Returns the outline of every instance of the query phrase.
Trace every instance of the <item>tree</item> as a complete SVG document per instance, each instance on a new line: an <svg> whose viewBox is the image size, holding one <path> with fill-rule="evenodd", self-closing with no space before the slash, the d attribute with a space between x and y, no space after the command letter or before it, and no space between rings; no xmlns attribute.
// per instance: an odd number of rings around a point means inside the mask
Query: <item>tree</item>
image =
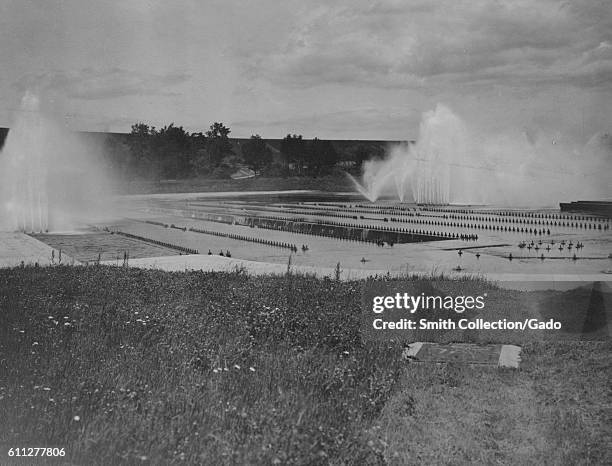
<svg viewBox="0 0 612 466"><path fill-rule="evenodd" d="M155 160L155 155L153 151L154 144L153 140L153 136L155 132L155 128L140 122L131 126L131 131L128 140L128 144L131 154L131 158L129 166L129 170L132 175L139 175L147 177L151 175L154 170Z"/></svg>
<svg viewBox="0 0 612 466"><path fill-rule="evenodd" d="M384 148L377 144L369 144L361 143L354 149L353 154L353 159L355 162L355 168L360 169L365 161L373 159L382 159L385 154Z"/></svg>
<svg viewBox="0 0 612 466"><path fill-rule="evenodd" d="M250 139L245 143L243 144L241 149L244 162L257 173L272 163L272 152L260 135L252 135Z"/></svg>
<svg viewBox="0 0 612 466"><path fill-rule="evenodd" d="M190 174L192 150L192 136L184 130L182 126L178 127L172 124L165 126L158 131L154 131L155 145L155 149L160 168L161 175L168 178L179 178L186 177Z"/></svg>
<svg viewBox="0 0 612 466"><path fill-rule="evenodd" d="M222 162L225 157L234 154L231 143L228 136L231 130L219 122L216 122L211 125L209 129L205 134L207 143L206 144L206 149L211 167L216 167Z"/></svg>
<svg viewBox="0 0 612 466"><path fill-rule="evenodd" d="M319 173L334 166L338 160L338 155L331 141L314 138L309 145L309 156L308 165L312 173Z"/></svg>
<svg viewBox="0 0 612 466"><path fill-rule="evenodd" d="M307 147L301 135L295 135L288 134L281 142L280 150L286 164L294 163L300 173L301 172L307 153Z"/></svg>
<svg viewBox="0 0 612 466"><path fill-rule="evenodd" d="M201 132L196 133L192 133L191 137L192 143L192 156L190 162L192 170L196 175L201 176L209 174L212 169L210 165L209 156L207 150L207 137Z"/></svg>
<svg viewBox="0 0 612 466"><path fill-rule="evenodd" d="M130 134L129 143L132 154L137 160L143 159L150 154L150 137L149 139L151 128L147 124L141 123L132 124Z"/></svg>

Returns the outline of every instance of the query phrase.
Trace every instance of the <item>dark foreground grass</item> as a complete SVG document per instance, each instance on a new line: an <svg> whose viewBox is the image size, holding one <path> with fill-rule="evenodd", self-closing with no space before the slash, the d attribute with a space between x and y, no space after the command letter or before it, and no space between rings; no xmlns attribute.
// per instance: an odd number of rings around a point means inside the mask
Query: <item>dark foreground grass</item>
<svg viewBox="0 0 612 466"><path fill-rule="evenodd" d="M60 267L0 270L0 464L44 463L7 457L9 447L65 447L67 464L358 464L479 463L524 464L603 463L610 458L609 387L611 345L607 342L535 342L526 344L524 368L516 371L450 366L405 365L399 343L360 341L361 283L298 277L250 277L237 273L173 273L104 267Z"/></svg>

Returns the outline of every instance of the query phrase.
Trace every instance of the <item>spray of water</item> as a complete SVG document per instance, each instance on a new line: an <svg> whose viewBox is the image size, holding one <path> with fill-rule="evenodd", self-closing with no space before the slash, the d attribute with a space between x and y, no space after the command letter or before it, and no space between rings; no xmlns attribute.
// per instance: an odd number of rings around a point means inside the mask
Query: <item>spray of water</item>
<svg viewBox="0 0 612 466"><path fill-rule="evenodd" d="M110 212L106 173L99 152L87 144L75 133L67 131L50 116L42 111L39 99L35 94L28 92L24 96L19 110L9 132L0 156L0 230L37 232L73 230Z"/></svg>
<svg viewBox="0 0 612 466"><path fill-rule="evenodd" d="M384 195L391 195L400 201L433 204L487 204L525 206L554 206L560 201L583 199L612 199L612 186L609 175L612 168L612 137L606 134L595 134L584 147L579 149L559 135L550 136L542 134L531 136L518 132L499 135L483 134L472 130L446 106L438 104L435 109L423 115L416 143L390 147L384 160L372 160L364 163L361 181L352 178L357 191L372 202Z"/></svg>

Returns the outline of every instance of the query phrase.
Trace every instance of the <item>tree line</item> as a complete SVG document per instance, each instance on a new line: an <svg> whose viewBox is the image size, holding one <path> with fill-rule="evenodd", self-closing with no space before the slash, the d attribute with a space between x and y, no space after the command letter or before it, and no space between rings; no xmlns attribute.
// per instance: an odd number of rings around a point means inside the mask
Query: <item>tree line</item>
<svg viewBox="0 0 612 466"><path fill-rule="evenodd" d="M327 173L341 161L349 161L349 165L359 167L364 160L382 155L381 150L364 144L358 145L351 149L350 153L339 153L331 141L318 139L306 140L301 135L289 134L280 142L280 147L273 147L260 136L256 134L238 144L233 144L229 137L231 130L221 122L214 122L206 132L196 132L190 133L181 126L176 126L172 123L160 128L137 122L131 126L131 132L123 140L109 139L110 151L118 164L128 176L150 179L181 179L198 176L203 177L226 178L240 167L248 167L258 174L274 176L316 176Z"/></svg>

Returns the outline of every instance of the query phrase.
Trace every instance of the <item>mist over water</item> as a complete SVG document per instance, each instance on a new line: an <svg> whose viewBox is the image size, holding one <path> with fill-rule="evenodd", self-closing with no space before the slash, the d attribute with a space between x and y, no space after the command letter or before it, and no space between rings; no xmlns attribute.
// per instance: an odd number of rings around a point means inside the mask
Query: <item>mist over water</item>
<svg viewBox="0 0 612 466"><path fill-rule="evenodd" d="M110 199L106 172L100 152L95 147L90 147L75 133L68 131L57 123L52 117L41 110L41 104L38 97L27 91L22 100L21 105L0 154L0 230L33 232L66 231L77 229L87 223L110 214Z"/></svg>
<svg viewBox="0 0 612 466"><path fill-rule="evenodd" d="M559 202L578 200L593 200L612 199L611 175L612 171L612 136L602 133L593 135L587 144L581 147L572 141L565 140L562 135L531 134L510 130L505 134L489 134L472 129L446 106L438 104L435 109L424 113L420 125L418 137L415 143L389 147L383 160L370 160L364 163L360 182L353 178L356 189L371 202L388 195L401 201L431 204L488 204L531 207L558 206Z"/></svg>

